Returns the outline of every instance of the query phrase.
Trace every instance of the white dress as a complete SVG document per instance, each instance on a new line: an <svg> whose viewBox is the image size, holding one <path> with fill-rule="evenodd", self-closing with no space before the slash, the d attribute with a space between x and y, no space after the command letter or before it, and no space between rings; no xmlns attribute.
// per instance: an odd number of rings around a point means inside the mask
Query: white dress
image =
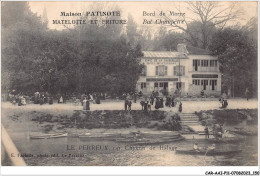
<svg viewBox="0 0 260 176"><path fill-rule="evenodd" d="M21 97L21 103L22 105L26 105L26 99L23 97Z"/></svg>
<svg viewBox="0 0 260 176"><path fill-rule="evenodd" d="M63 97L61 95L59 102L62 103L63 103Z"/></svg>

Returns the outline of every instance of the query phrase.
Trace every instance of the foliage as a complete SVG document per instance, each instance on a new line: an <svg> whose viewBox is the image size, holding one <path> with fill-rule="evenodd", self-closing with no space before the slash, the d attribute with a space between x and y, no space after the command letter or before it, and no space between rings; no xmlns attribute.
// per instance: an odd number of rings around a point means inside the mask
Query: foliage
<svg viewBox="0 0 260 176"><path fill-rule="evenodd" d="M135 90L135 86L142 69L142 65L140 64L138 59L142 54L140 45L130 46L125 38L121 37L122 25L101 25L103 26L93 25L77 26L73 29L60 31L51 31L46 28L46 23L42 23L40 19L34 14L30 10L26 2L3 2L3 9L6 13L2 17L3 21L2 28L3 43L2 48L2 75L3 81L2 88L7 89L15 89L19 92L30 93L37 91L46 91L53 94L79 92L77 93L104 92L108 92L118 94L125 92L130 92ZM17 20L13 14L17 14L17 12L21 13ZM12 21L9 24L8 20Z"/></svg>
<svg viewBox="0 0 260 176"><path fill-rule="evenodd" d="M257 82L257 48L256 44L249 38L247 33L243 31L236 29L226 28L228 29L220 30L213 37L213 41L210 47L211 52L215 55L217 55L220 63L220 70L223 74L223 79L225 80L224 84L231 87L234 80L235 94L236 96L240 96L244 94L246 88L249 88L250 92L254 92L257 90L257 86L253 86L253 82Z"/></svg>

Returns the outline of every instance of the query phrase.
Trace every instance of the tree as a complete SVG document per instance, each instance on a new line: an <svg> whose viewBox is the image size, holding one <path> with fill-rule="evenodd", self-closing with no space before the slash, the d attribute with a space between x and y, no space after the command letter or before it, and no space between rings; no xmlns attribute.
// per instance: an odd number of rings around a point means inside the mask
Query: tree
<svg viewBox="0 0 260 176"><path fill-rule="evenodd" d="M168 51L172 51L177 50L177 45L181 43L183 43L184 35L183 33L169 32L161 39L161 45L164 49Z"/></svg>
<svg viewBox="0 0 260 176"><path fill-rule="evenodd" d="M235 96L240 96L244 95L245 89L248 88L251 92L256 92L257 88L254 84L254 82L257 82L257 47L248 36L246 32L236 29L226 28L228 29L220 30L213 36L213 41L209 48L213 54L218 56L218 59L220 63L220 70L223 74L224 85L225 85L231 88L232 86L232 94Z"/></svg>
<svg viewBox="0 0 260 176"><path fill-rule="evenodd" d="M63 93L84 92L88 93L93 92L108 92L117 94L134 91L136 83L142 68L138 58L142 56L140 45L130 46L126 39L121 37L122 25L91 25L77 26L74 28L61 31L47 30L46 24L41 22L40 18L31 13L27 4L24 1L20 7L16 3L9 4L4 7L17 11L23 12L21 21L15 21L12 13L8 12L4 19L13 19L15 24L4 23L2 37L4 35L2 49L2 77L4 89L15 89L19 92L32 93L35 91L46 91L53 94Z"/></svg>
<svg viewBox="0 0 260 176"><path fill-rule="evenodd" d="M33 68L32 63L37 56L38 58L37 48L41 42L41 37L43 32L46 28L46 25L41 23L40 19L34 14L30 11L29 7L27 2L2 2L2 49L2 80L3 82L2 87L6 90L10 88L18 88L22 91L25 91L25 87L32 86L32 77L34 73L31 68Z"/></svg>
<svg viewBox="0 0 260 176"><path fill-rule="evenodd" d="M188 37L185 39L189 42L196 47L200 47L206 49L209 44L209 37L212 33L212 31L215 27L221 29L222 29L226 26L227 22L237 19L241 15L241 11L238 9L238 5L234 2L230 2L229 4L222 5L221 2L203 1L198 1L194 2L186 2L188 13L180 17L184 22L184 27L182 24L174 23L171 24L171 27L182 31L186 33ZM199 45L197 35L198 31L202 37L199 38L201 45ZM180 7L176 9L178 13L184 13ZM164 18L168 20L172 20L171 16L164 16Z"/></svg>
<svg viewBox="0 0 260 176"><path fill-rule="evenodd" d="M137 25L134 20L131 14L128 14L128 17L126 29L127 38L131 46L132 45L136 45L137 31Z"/></svg>
<svg viewBox="0 0 260 176"><path fill-rule="evenodd" d="M153 48L153 41L151 31L152 30L151 27L147 26L140 26L137 30L137 43L141 46L143 50L152 50Z"/></svg>

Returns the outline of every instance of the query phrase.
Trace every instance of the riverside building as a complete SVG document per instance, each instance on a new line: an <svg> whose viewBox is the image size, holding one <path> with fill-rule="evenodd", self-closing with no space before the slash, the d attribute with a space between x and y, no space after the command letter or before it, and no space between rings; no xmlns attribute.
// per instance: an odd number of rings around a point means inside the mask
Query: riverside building
<svg viewBox="0 0 260 176"><path fill-rule="evenodd" d="M142 73L137 83L136 88L138 92L142 91L142 93L146 95L150 95L152 91L167 92L171 95L177 90L180 90L182 95L192 96L196 96L200 95L202 89L206 95L210 96L214 95L217 96L221 94L221 74L219 70L219 65L217 57L209 55L209 53L205 50L192 47L181 44L177 45L177 51L173 52L169 51L143 51L144 55L140 60L141 63L145 65Z"/></svg>

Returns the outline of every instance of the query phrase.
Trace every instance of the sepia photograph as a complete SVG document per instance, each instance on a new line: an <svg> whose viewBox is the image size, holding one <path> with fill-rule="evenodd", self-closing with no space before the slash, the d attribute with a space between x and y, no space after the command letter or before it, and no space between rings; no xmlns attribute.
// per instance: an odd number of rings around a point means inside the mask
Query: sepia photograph
<svg viewBox="0 0 260 176"><path fill-rule="evenodd" d="M155 1L134 2L126 1L104 2L36 1L1 1L1 166L258 166L258 7L258 1L167 1L163 2ZM259 175L259 171L249 171L245 170L241 173L226 173L226 175ZM209 169L206 175L214 175Z"/></svg>

